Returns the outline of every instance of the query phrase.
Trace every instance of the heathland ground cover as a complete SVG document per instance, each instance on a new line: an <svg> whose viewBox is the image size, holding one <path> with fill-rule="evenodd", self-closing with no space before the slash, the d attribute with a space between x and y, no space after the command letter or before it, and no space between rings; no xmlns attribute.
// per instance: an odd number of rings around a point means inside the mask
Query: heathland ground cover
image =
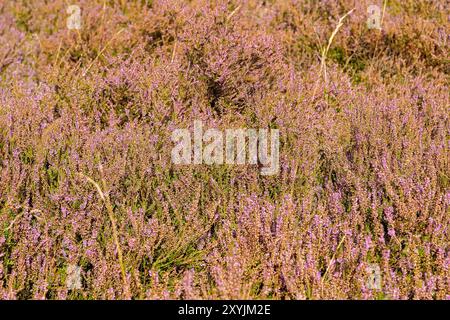
<svg viewBox="0 0 450 320"><path fill-rule="evenodd" d="M349 0L333 1L256 0L126 1L86 0L72 1L0 1L0 299L15 299L439 299L449 298L450 276L449 236L450 180L449 141L449 9L445 1L406 0L370 1ZM262 176L258 165L178 165L171 162L172 131L185 128L191 130L195 120L221 131L236 128L279 129L279 174ZM380 29L368 28L368 6L377 5L383 13ZM68 29L68 5L80 7L81 27ZM375 269L377 281L370 280Z"/></svg>

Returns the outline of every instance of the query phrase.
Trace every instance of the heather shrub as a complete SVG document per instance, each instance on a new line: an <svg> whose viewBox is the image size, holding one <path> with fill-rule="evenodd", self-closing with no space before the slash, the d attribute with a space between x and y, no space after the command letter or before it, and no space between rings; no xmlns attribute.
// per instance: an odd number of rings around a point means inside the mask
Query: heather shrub
<svg viewBox="0 0 450 320"><path fill-rule="evenodd" d="M449 158L448 19L441 1L387 1L381 30L370 30L366 26L368 1L158 1L77 1L83 13L81 30L67 30L66 1L10 1L0 4L0 62L0 298L5 299L446 299L450 295L449 247L450 169ZM171 133L178 128L192 129L195 120L201 120L207 128L275 128L280 130L280 174L261 176L257 165L176 165L171 162ZM368 286L369 265L380 266L381 288ZM81 267L81 289L67 286L73 266ZM353 9L333 38L323 67L323 52L341 16Z"/></svg>

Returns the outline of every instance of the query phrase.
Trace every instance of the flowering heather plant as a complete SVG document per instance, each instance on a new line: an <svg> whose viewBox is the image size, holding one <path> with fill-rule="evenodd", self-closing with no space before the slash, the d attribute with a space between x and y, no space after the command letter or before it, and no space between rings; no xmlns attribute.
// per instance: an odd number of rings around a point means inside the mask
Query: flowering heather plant
<svg viewBox="0 0 450 320"><path fill-rule="evenodd" d="M192 0L115 1L81 0L75 2L34 0L0 2L0 299L448 299L450 295L450 171L449 20L444 1L356 1L352 0L328 1ZM263 177L259 165L178 165L171 162L172 132L179 128L191 129L195 120L222 131L233 128L279 129L279 173ZM380 7L380 28L368 28L368 6Z"/></svg>

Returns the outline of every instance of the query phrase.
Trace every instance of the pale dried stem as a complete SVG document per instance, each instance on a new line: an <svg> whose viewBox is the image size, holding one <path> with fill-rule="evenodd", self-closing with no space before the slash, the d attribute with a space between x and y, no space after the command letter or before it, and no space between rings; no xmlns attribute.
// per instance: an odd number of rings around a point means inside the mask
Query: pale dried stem
<svg viewBox="0 0 450 320"><path fill-rule="evenodd" d="M122 278L126 295L129 296L128 283L126 275L125 266L123 260L123 256L119 241L118 233L117 228L117 223L115 218L113 209L110 201L108 193L104 193L101 187L98 183L88 176L82 173L77 173L83 177L95 187L102 200L105 204L107 210L108 216L112 226L113 240L114 240L118 256L119 264L120 265ZM102 177L101 180L103 190L107 190L106 182L103 177L103 171L101 165L98 167Z"/></svg>

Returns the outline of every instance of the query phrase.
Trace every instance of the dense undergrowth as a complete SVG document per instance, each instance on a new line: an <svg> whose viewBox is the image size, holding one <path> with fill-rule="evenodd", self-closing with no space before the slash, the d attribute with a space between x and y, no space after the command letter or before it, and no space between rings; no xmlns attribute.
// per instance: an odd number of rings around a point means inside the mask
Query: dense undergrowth
<svg viewBox="0 0 450 320"><path fill-rule="evenodd" d="M67 30L66 1L18 1L0 3L0 298L6 299L181 299L446 299L450 295L449 216L450 199L449 122L449 12L444 1L387 1L381 31L366 28L368 1L203 1L76 1L82 11L82 29ZM261 176L257 166L175 166L170 162L171 134L175 128L191 128L195 119L212 128L279 128L281 173L275 176ZM68 265L82 266L82 289L70 290L66 285ZM355 7L334 38L326 57L326 78L321 67L322 51L341 17ZM367 288L367 265L376 263L381 269L382 288ZM111 212L117 228L118 241L114 240ZM98 183L103 195L87 177ZM124 256L119 260L118 247Z"/></svg>

